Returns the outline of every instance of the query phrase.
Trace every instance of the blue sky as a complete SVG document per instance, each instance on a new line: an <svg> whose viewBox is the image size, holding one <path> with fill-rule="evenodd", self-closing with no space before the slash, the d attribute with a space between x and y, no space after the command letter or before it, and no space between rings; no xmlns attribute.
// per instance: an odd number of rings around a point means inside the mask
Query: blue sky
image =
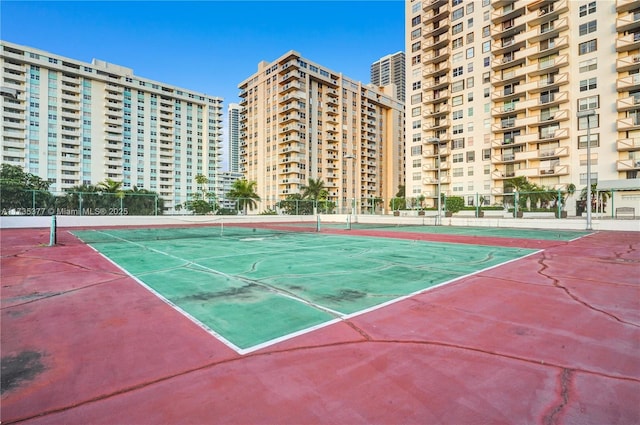
<svg viewBox="0 0 640 425"><path fill-rule="evenodd" d="M376 1L195 1L187 2L161 1L112 1L108 2L86 1L2 1L0 35L3 40L36 48L86 62L95 58L131 68L136 75L224 98L225 114L228 103L237 101L237 84L257 71L257 62L274 60L289 50L296 50L306 58L363 83L369 82L369 65L381 57L404 49L404 4L402 0Z"/></svg>

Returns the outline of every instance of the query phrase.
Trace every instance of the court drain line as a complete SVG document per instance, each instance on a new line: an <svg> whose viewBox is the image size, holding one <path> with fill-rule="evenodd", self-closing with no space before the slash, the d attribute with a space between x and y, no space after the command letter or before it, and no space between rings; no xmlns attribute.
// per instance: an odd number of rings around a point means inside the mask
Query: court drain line
<svg viewBox="0 0 640 425"><path fill-rule="evenodd" d="M546 257L544 252L542 252L542 256L538 262L542 267L537 273L543 276L547 279L551 280L554 286L562 290L572 299L578 303L582 305L595 312L603 314L619 322L620 323L635 327L640 329L640 325L638 324L626 321L607 311L595 307L574 294L573 294L571 290L560 283L559 280L543 272L549 267L545 263Z"/></svg>

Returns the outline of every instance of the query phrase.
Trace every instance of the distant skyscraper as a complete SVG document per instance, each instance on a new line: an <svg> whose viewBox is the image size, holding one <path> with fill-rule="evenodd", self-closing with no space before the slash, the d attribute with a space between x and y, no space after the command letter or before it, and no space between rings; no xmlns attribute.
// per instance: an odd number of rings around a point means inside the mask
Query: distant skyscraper
<svg viewBox="0 0 640 425"><path fill-rule="evenodd" d="M405 56L404 52L397 52L397 53L385 56L372 64L371 67L371 83L377 86L385 86L392 83L396 85L397 91L397 98L403 102L405 101Z"/></svg>
<svg viewBox="0 0 640 425"><path fill-rule="evenodd" d="M234 103L230 103L228 107L229 145L229 171L234 172L238 172L239 168L239 118L240 108L238 104Z"/></svg>

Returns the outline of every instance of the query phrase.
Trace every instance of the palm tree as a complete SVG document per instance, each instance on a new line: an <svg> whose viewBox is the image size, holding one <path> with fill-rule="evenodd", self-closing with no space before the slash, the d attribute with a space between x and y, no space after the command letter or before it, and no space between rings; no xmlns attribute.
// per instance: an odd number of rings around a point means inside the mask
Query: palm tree
<svg viewBox="0 0 640 425"><path fill-rule="evenodd" d="M117 182L110 178L107 178L106 180L97 184L96 187L99 191L103 192L112 193L116 193L120 191L122 186L122 182Z"/></svg>
<svg viewBox="0 0 640 425"><path fill-rule="evenodd" d="M227 197L231 199L236 199L238 203L238 208L242 209L246 215L248 209L254 209L257 205L256 201L260 201L259 195L255 192L257 184L255 181L248 181L244 179L234 181L231 189L228 194Z"/></svg>
<svg viewBox="0 0 640 425"><path fill-rule="evenodd" d="M606 191L597 191L597 183L593 183L591 186L591 202L593 211L599 211L605 212L607 201L610 197L610 193ZM579 200L585 210L586 210L587 187L586 186L582 189Z"/></svg>
<svg viewBox="0 0 640 425"><path fill-rule="evenodd" d="M322 179L317 179L309 178L308 185L302 187L302 197L304 198L311 199L315 201L319 200L321 196L324 189L324 183Z"/></svg>

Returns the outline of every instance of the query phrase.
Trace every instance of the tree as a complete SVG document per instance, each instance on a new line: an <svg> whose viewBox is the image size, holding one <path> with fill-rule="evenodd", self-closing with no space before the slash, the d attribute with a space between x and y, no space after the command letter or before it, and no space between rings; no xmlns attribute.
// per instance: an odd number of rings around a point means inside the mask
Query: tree
<svg viewBox="0 0 640 425"><path fill-rule="evenodd" d="M96 185L96 188L101 192L113 193L117 193L121 191L122 183L123 182L117 182L110 178L108 178L104 180L106 181L101 182Z"/></svg>
<svg viewBox="0 0 640 425"><path fill-rule="evenodd" d="M277 205L285 214L290 215L309 215L313 214L313 201L303 199L302 195L298 193L287 195L285 200L279 201Z"/></svg>
<svg viewBox="0 0 640 425"><path fill-rule="evenodd" d="M243 210L246 215L248 209L254 209L257 205L257 201L261 201L259 195L255 192L257 184L255 181L247 181L246 179L237 180L233 183L232 187L227 196L228 198L237 200L238 208Z"/></svg>
<svg viewBox="0 0 640 425"><path fill-rule="evenodd" d="M446 211L452 213L456 213L460 211L464 206L464 200L462 197L458 196L451 196L446 198L445 205Z"/></svg>
<svg viewBox="0 0 640 425"><path fill-rule="evenodd" d="M208 178L201 174L195 176L196 183L198 184L198 190L192 194L192 199L186 202L177 209L180 209L183 205L186 210L194 212L194 214L201 215L207 214L216 210L218 205L215 202L215 194L208 192L206 187L209 182Z"/></svg>
<svg viewBox="0 0 640 425"><path fill-rule="evenodd" d="M592 211L600 211L605 212L607 201L610 197L610 193L605 191L597 191L597 183L592 183L591 188L591 207ZM581 191L579 199L579 205L586 211L587 186L585 186Z"/></svg>
<svg viewBox="0 0 640 425"><path fill-rule="evenodd" d="M398 190L394 198L391 199L389 205L392 211L402 210L406 209L405 186L403 185L399 185Z"/></svg>
<svg viewBox="0 0 640 425"><path fill-rule="evenodd" d="M302 195L303 199L311 199L315 201L319 200L324 190L324 183L321 179L317 179L309 178L308 185L302 187Z"/></svg>
<svg viewBox="0 0 640 425"><path fill-rule="evenodd" d="M2 215L8 214L11 210L25 209L44 206L43 201L50 203L52 199L51 195L48 191L49 186L48 182L35 175L25 172L21 167L3 163L0 167L0 191L2 196L0 198L0 209ZM37 205L32 205L35 198Z"/></svg>

